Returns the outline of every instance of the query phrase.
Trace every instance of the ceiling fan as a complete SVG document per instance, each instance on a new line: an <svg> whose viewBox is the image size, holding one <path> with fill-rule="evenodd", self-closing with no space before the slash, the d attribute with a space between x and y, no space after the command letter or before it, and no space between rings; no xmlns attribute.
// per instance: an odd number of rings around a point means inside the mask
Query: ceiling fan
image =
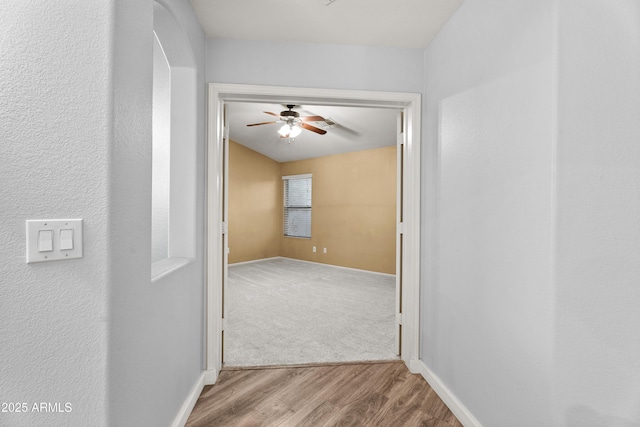
<svg viewBox="0 0 640 427"><path fill-rule="evenodd" d="M310 116L303 116L301 117L299 113L293 110L296 105L289 104L285 106L288 110L283 111L278 114L272 112L264 111L265 113L278 118L278 120L274 121L255 123L245 125L250 127L269 124L284 123L282 127L278 130L281 138L294 138L300 134L303 128L304 129L323 135L327 133L325 130L309 124L308 122L314 122L327 121L321 116L314 115Z"/></svg>

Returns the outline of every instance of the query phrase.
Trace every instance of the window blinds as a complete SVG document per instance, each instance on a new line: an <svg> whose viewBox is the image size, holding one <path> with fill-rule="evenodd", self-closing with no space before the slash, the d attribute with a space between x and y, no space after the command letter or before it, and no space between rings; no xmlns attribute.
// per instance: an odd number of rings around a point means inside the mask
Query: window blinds
<svg viewBox="0 0 640 427"><path fill-rule="evenodd" d="M310 175L298 175L294 176L283 177L284 187L284 235L290 237L296 237L311 238L311 208L312 198L311 194L312 184L312 180Z"/></svg>

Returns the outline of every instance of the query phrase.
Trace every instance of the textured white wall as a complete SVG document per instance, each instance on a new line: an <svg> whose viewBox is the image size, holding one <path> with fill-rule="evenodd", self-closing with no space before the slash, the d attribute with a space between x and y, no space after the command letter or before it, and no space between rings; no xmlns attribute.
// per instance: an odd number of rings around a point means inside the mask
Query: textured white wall
<svg viewBox="0 0 640 427"><path fill-rule="evenodd" d="M421 358L484 426L547 426L552 424L551 387L554 306L552 249L553 177L553 1L467 0L426 50L425 61L425 114L423 150L423 241Z"/></svg>
<svg viewBox="0 0 640 427"><path fill-rule="evenodd" d="M640 64L640 2L633 0L609 2L594 0L563 0L559 2L558 160L557 331L555 342L558 422L567 426L640 426Z"/></svg>
<svg viewBox="0 0 640 427"><path fill-rule="evenodd" d="M266 42L212 39L207 39L207 78L209 82L338 89L389 91L421 93L422 89L423 75L422 49L400 49L359 46L303 43ZM288 54L292 55L290 61L281 59Z"/></svg>
<svg viewBox="0 0 640 427"><path fill-rule="evenodd" d="M0 426L62 425L67 426L158 426L171 424L203 368L203 348L204 124L204 67L205 37L187 0L162 1L184 27L199 87L190 118L197 138L194 194L193 223L195 262L151 284L151 116L153 3L148 0L101 0L88 3L66 0L51 5L37 0L26 2L4 2L0 7L2 54L0 65L0 159L0 344L0 402L71 403L72 413L0 414ZM25 265L25 219L84 218L84 257L74 261Z"/></svg>
<svg viewBox="0 0 640 427"><path fill-rule="evenodd" d="M0 413L0 426L64 425L69 426L107 425L107 357L109 269L109 162L111 114L110 43L113 19L110 1L80 2L68 0L59 2L53 8L49 2L35 1L3 2L0 8L2 55L0 65L0 244L0 401L32 404L36 402L72 403L71 413ZM84 257L79 260L25 265L25 219L84 218Z"/></svg>

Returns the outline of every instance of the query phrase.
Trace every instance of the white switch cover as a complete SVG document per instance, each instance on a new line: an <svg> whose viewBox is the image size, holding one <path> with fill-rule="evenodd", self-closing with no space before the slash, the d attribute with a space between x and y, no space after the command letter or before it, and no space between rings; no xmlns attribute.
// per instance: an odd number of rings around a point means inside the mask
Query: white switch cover
<svg viewBox="0 0 640 427"><path fill-rule="evenodd" d="M46 230L38 230L38 252L53 252L53 230L48 229Z"/></svg>
<svg viewBox="0 0 640 427"><path fill-rule="evenodd" d="M26 259L27 263L44 262L79 258L83 258L82 231L82 219L68 219L64 220L26 220Z"/></svg>
<svg viewBox="0 0 640 427"><path fill-rule="evenodd" d="M60 232L60 250L63 251L69 250L73 250L74 245L73 244L73 238L74 232L73 234L74 229L61 229Z"/></svg>

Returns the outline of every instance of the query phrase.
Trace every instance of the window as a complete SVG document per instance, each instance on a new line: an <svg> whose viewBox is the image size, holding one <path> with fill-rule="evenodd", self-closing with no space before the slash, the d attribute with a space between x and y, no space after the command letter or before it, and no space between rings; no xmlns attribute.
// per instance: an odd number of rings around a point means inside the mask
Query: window
<svg viewBox="0 0 640 427"><path fill-rule="evenodd" d="M306 175L295 175L283 177L284 187L284 236L290 237L311 238L311 217L312 195L312 176L308 174Z"/></svg>

